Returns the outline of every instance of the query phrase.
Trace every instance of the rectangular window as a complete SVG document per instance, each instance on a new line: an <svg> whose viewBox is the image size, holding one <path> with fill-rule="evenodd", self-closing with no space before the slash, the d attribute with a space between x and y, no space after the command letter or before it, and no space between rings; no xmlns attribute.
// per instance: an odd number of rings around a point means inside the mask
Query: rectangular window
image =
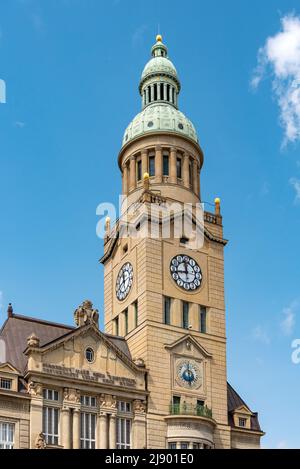
<svg viewBox="0 0 300 469"><path fill-rule="evenodd" d="M138 301L135 301L134 304L134 311L135 323L135 327L138 327Z"/></svg>
<svg viewBox="0 0 300 469"><path fill-rule="evenodd" d="M164 300L164 322L166 325L170 325L171 323L171 298L167 297L165 297Z"/></svg>
<svg viewBox="0 0 300 469"><path fill-rule="evenodd" d="M59 400L59 396L58 391L53 390L49 389L44 389L43 392L43 398L50 401L57 401Z"/></svg>
<svg viewBox="0 0 300 469"><path fill-rule="evenodd" d="M115 334L117 336L119 336L119 319L117 316L114 320L114 324Z"/></svg>
<svg viewBox="0 0 300 469"><path fill-rule="evenodd" d="M1 378L0 381L0 388L2 389L11 390L12 386L12 381L11 379Z"/></svg>
<svg viewBox="0 0 300 469"><path fill-rule="evenodd" d="M2 422L0 422L0 449L13 449L14 447L14 433L15 427L14 429L14 424Z"/></svg>
<svg viewBox="0 0 300 469"><path fill-rule="evenodd" d="M177 448L177 443L176 442L174 443L169 443L168 448L172 450L176 450Z"/></svg>
<svg viewBox="0 0 300 469"><path fill-rule="evenodd" d="M116 427L117 433L116 437L117 439L117 449L130 449L131 445L131 419L124 418L118 417L117 420L117 429Z"/></svg>
<svg viewBox="0 0 300 469"><path fill-rule="evenodd" d="M137 162L137 180L140 181L141 181L142 177L142 162L143 161L139 160Z"/></svg>
<svg viewBox="0 0 300 469"><path fill-rule="evenodd" d="M169 176L169 156L168 154L164 154L163 157L163 175L165 176Z"/></svg>
<svg viewBox="0 0 300 469"><path fill-rule="evenodd" d="M180 179L182 178L182 162L181 158L177 158L177 165L176 163L177 171L177 178Z"/></svg>
<svg viewBox="0 0 300 469"><path fill-rule="evenodd" d="M149 159L149 176L151 177L155 176L155 156L150 156Z"/></svg>
<svg viewBox="0 0 300 469"><path fill-rule="evenodd" d="M183 449L184 450L189 448L189 443L181 443L181 449Z"/></svg>
<svg viewBox="0 0 300 469"><path fill-rule="evenodd" d="M205 402L201 400L197 400L197 407L204 407L205 403Z"/></svg>
<svg viewBox="0 0 300 469"><path fill-rule="evenodd" d="M199 313L199 331L204 334L207 332L207 312L206 307L202 306L200 306Z"/></svg>
<svg viewBox="0 0 300 469"><path fill-rule="evenodd" d="M86 413L82 412L81 415L81 424L80 433L81 449L95 449L96 443L96 414Z"/></svg>
<svg viewBox="0 0 300 469"><path fill-rule="evenodd" d="M50 407L44 407L43 410L43 432L45 436L46 443L49 445L58 445L58 440L59 434L58 436L59 418L59 409Z"/></svg>
<svg viewBox="0 0 300 469"><path fill-rule="evenodd" d="M239 418L239 426L243 428L247 427L246 426L247 421L246 418Z"/></svg>
<svg viewBox="0 0 300 469"><path fill-rule="evenodd" d="M180 410L181 400L180 396L173 396L172 401L172 414L174 415L178 415L180 414Z"/></svg>
<svg viewBox="0 0 300 469"><path fill-rule="evenodd" d="M188 329L189 327L189 303L185 302L183 302L182 308L183 306L182 315L182 326L184 329Z"/></svg>
<svg viewBox="0 0 300 469"><path fill-rule="evenodd" d="M128 310L127 308L124 312L124 316L125 328L125 335L127 335L129 330L128 323Z"/></svg>
<svg viewBox="0 0 300 469"><path fill-rule="evenodd" d="M131 413L132 408L131 407L131 403L129 402L123 401L119 401L118 404L118 412L123 413Z"/></svg>
<svg viewBox="0 0 300 469"><path fill-rule="evenodd" d="M95 408L97 406L96 397L88 396L84 395L82 396L81 397L81 405L88 407L92 407Z"/></svg>

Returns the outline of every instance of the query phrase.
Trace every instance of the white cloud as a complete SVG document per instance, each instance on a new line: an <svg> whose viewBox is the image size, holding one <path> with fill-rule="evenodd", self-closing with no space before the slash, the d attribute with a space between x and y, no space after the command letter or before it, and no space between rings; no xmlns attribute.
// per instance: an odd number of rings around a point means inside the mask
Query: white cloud
<svg viewBox="0 0 300 469"><path fill-rule="evenodd" d="M135 30L132 36L132 46L135 47L136 47L142 43L146 32L148 28L148 26L144 24L142 24Z"/></svg>
<svg viewBox="0 0 300 469"><path fill-rule="evenodd" d="M277 445L276 449L288 449L288 445L286 441L284 440L280 441L279 442Z"/></svg>
<svg viewBox="0 0 300 469"><path fill-rule="evenodd" d="M299 304L298 300L295 300L287 307L283 309L282 313L284 317L285 318L281 321L280 326L281 330L284 335L291 335L293 332L295 327L296 321L296 313L298 309L299 305Z"/></svg>
<svg viewBox="0 0 300 469"><path fill-rule="evenodd" d="M19 128L23 128L25 127L25 123L21 121L15 121L14 124L15 127Z"/></svg>
<svg viewBox="0 0 300 469"><path fill-rule="evenodd" d="M291 178L289 181L290 184L294 189L296 193L295 196L295 203L300 203L300 179L295 178Z"/></svg>
<svg viewBox="0 0 300 469"><path fill-rule="evenodd" d="M267 69L270 68L272 79L272 89L280 109L280 121L285 133L283 143L285 145L289 142L295 142L300 140L300 17L290 14L283 17L281 20L282 29L275 35L267 38L264 46L259 49L258 54L258 63L251 82L252 88L257 88L262 80L266 75Z"/></svg>
<svg viewBox="0 0 300 469"><path fill-rule="evenodd" d="M252 335L253 337L253 339L266 345L269 345L271 341L269 336L262 326L260 325L258 325L254 330Z"/></svg>

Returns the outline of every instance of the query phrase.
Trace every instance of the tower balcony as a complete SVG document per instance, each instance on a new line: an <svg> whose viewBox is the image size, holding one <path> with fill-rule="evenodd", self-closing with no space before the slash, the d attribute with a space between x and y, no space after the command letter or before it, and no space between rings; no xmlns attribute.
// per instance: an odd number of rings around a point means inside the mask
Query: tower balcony
<svg viewBox="0 0 300 469"><path fill-rule="evenodd" d="M169 416L165 417L167 425L167 439L169 447L176 444L179 448L187 442L189 448L205 448L209 449L214 448L214 435L216 423L212 416L212 410L205 406L193 405L183 403L185 404L170 404Z"/></svg>
<svg viewBox="0 0 300 469"><path fill-rule="evenodd" d="M183 403L185 404L175 404L171 403L170 406L170 415L171 415L194 416L208 418L208 419L212 419L212 410L205 406L194 405Z"/></svg>

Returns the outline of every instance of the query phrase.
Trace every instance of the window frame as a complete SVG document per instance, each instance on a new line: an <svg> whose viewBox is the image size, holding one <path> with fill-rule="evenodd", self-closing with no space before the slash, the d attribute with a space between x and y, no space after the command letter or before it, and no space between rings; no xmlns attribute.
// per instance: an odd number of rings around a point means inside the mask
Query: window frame
<svg viewBox="0 0 300 469"><path fill-rule="evenodd" d="M155 169L155 154L151 153L150 152L148 159L149 177L155 177L156 173Z"/></svg>
<svg viewBox="0 0 300 469"><path fill-rule="evenodd" d="M169 153L164 153L163 156L163 176L165 177L169 177L170 173L170 157ZM164 170L168 169L167 170L167 171Z"/></svg>
<svg viewBox="0 0 300 469"><path fill-rule="evenodd" d="M46 444L50 446L58 446L59 442L59 437L60 415L60 410L58 407L54 407L49 405L43 405L43 433L45 437ZM49 432L49 426L51 427Z"/></svg>
<svg viewBox="0 0 300 469"><path fill-rule="evenodd" d="M80 414L80 449L96 449L96 442L97 420L97 415L96 410L93 412L87 412L83 410Z"/></svg>
<svg viewBox="0 0 300 469"><path fill-rule="evenodd" d="M15 423L4 421L0 421L0 450L10 449L14 449L15 445L15 432L16 428L15 427ZM4 431L5 426L6 427L6 431Z"/></svg>
<svg viewBox="0 0 300 469"><path fill-rule="evenodd" d="M170 297L164 296L164 315L163 320L164 318L164 324L167 325L171 325L171 306L172 300ZM168 312L167 309L167 304L168 306Z"/></svg>
<svg viewBox="0 0 300 469"><path fill-rule="evenodd" d="M4 377L0 377L0 389L5 390L12 390L13 379ZM8 383L8 386L4 385L5 382Z"/></svg>
<svg viewBox="0 0 300 469"><path fill-rule="evenodd" d="M205 334L207 333L207 310L206 306L200 305L199 306L199 332Z"/></svg>
<svg viewBox="0 0 300 469"><path fill-rule="evenodd" d="M190 303L186 301L182 301L182 328L186 330L190 329L189 328L189 317L190 307Z"/></svg>

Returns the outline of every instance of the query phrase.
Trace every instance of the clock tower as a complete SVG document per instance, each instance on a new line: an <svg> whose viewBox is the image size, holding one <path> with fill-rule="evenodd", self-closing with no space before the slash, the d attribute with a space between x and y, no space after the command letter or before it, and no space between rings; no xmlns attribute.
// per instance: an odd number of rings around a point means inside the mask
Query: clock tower
<svg viewBox="0 0 300 469"><path fill-rule="evenodd" d="M256 417L244 403L229 416L228 388L226 370L226 343L224 289L224 248L226 244L223 234L220 200L216 198L213 213L202 210L200 178L204 157L195 128L190 120L179 110L178 101L181 85L176 68L170 60L161 36L157 36L156 42L152 49L152 57L145 67L141 77L139 89L142 100L142 110L126 129L118 161L122 177L123 204L121 217L112 228L108 219L103 254L105 306L105 332L111 335L125 337L134 361L144 364L147 371L146 436L145 447L150 448L211 448L258 447L262 431L252 425ZM187 229L183 219L189 219L191 230ZM239 430L237 421L243 424Z"/></svg>

